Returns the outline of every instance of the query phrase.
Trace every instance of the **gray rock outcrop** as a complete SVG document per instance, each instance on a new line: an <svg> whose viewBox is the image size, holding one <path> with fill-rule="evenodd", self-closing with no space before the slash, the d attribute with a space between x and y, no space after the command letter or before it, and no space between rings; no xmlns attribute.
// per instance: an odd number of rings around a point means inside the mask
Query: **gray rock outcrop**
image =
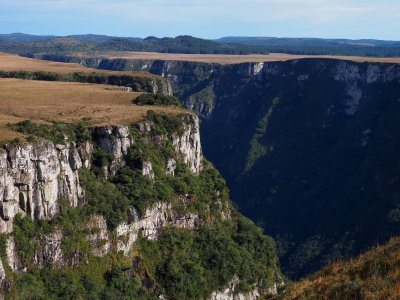
<svg viewBox="0 0 400 300"><path fill-rule="evenodd" d="M132 144L132 140L130 136L129 129L127 126L122 126L110 125L108 126L98 127L94 129L94 136L95 140L100 148L106 152L112 155L113 158L111 163L108 166L108 174L115 175L116 171L125 164L123 157L126 156L129 148Z"/></svg>
<svg viewBox="0 0 400 300"><path fill-rule="evenodd" d="M79 182L78 169L82 167L82 162L78 152L74 145L70 144L64 145L54 145L53 143L45 141L40 141L33 144L12 145L4 149L0 149L0 233L8 233L12 232L12 224L14 216L19 213L36 220L43 219L50 219L57 215L60 209L59 200L61 198L65 199L68 203L70 207L76 207L84 198L83 192Z"/></svg>
<svg viewBox="0 0 400 300"><path fill-rule="evenodd" d="M200 217L196 214L187 214L183 216L180 216L175 212L170 204L163 202L157 202L146 210L142 217L134 208L130 214L134 216L130 222L125 222L119 225L117 229L118 243L117 247L118 251L123 251L126 256L129 253L138 236L140 230L142 233L143 237L153 240L157 238L162 229L168 226L172 226L180 228L193 229L197 227L200 223Z"/></svg>
<svg viewBox="0 0 400 300"><path fill-rule="evenodd" d="M172 141L176 151L181 157L184 162L188 165L193 174L198 174L201 170L201 159L202 155L200 138L199 121L198 117L193 115L192 118L192 123L188 124L184 124L185 131L180 137L177 133L172 136L173 141Z"/></svg>

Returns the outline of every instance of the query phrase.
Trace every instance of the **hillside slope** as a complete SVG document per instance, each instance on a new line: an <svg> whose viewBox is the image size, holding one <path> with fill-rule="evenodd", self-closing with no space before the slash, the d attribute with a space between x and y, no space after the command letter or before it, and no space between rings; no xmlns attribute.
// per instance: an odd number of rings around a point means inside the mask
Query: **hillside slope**
<svg viewBox="0 0 400 300"><path fill-rule="evenodd" d="M394 238L384 245L376 248L350 261L339 262L335 263L312 276L293 284L283 293L272 299L396 299L400 297L400 276L399 272L400 260L400 238Z"/></svg>

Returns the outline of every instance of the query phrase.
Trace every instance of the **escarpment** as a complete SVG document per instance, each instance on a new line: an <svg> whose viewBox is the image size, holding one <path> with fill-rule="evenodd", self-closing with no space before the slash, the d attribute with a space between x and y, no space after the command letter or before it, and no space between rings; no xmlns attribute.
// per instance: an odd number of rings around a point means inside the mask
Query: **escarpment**
<svg viewBox="0 0 400 300"><path fill-rule="evenodd" d="M51 142L41 141L33 144L11 145L6 147L6 149L0 149L0 194L1 208L0 233L8 233L12 232L12 224L15 215L19 213L36 220L43 219L50 219L54 217L59 213L60 207L58 201L61 197L65 199L71 207L75 207L84 200L84 194L80 185L78 171L82 166L82 161L75 144L69 143L65 145L55 145Z"/></svg>
<svg viewBox="0 0 400 300"><path fill-rule="evenodd" d="M212 162L225 178L230 189L232 198L239 206L244 214L264 225L277 241L283 269L286 275L298 278L317 270L329 262L354 256L378 243L383 243L393 236L400 234L398 223L399 200L398 175L399 129L400 65L390 63L360 63L335 59L325 59L313 58L278 62L248 63L233 65L221 65L176 61L154 61L98 59L93 67L109 69L143 69L166 78L186 107L192 109L202 118L201 129L205 156ZM87 61L82 57L82 63L94 63Z"/></svg>
<svg viewBox="0 0 400 300"><path fill-rule="evenodd" d="M167 61L127 61L118 63L118 68L142 68L166 78L186 106L196 111L202 118L202 139L205 155L221 172L231 190L232 198L246 215L264 224L278 241L282 265L287 275L296 278L317 270L330 261L355 255L378 243L386 242L391 236L400 234L396 215L399 206L397 180L397 160L399 133L398 128L400 69L399 64L362 63L331 59L302 59L283 62L251 63L224 66L189 62ZM107 68L112 68L114 61L103 61ZM378 220L374 226L369 220Z"/></svg>
<svg viewBox="0 0 400 300"><path fill-rule="evenodd" d="M396 64L362 63L323 59L307 59L283 62L226 66L220 69L208 86L215 94L213 111L202 122L202 140L205 154L221 172L230 187L232 199L240 206L244 214L263 223L278 241L282 267L286 274L297 278L317 270L331 261L354 256L378 243L386 242L390 237L400 234L396 214L399 205L398 170L397 166L398 156L400 97L400 66Z"/></svg>
<svg viewBox="0 0 400 300"><path fill-rule="evenodd" d="M95 149L108 155L109 161L100 166L105 176L114 176L120 168L126 164L125 158L128 154L129 148L137 142L132 138L129 126L109 126L97 127L93 129L93 141L85 141L79 145L74 142L67 141L63 144L55 144L49 141L42 140L32 143L12 144L6 145L4 149L0 149L0 184L1 218L0 233L10 233L14 230L12 226L15 215L21 214L34 220L51 219L59 214L65 204L72 208L85 204L85 195L79 180L79 172L81 168L90 169ZM201 169L201 151L198 118L188 114L188 124L182 123L182 133L173 132L170 137L161 135L158 137L169 139L175 150L178 158L187 165L193 174L198 174ZM151 161L142 161L144 176L148 176L146 169L152 169ZM146 120L147 127L150 133L155 125ZM168 169L170 173L174 172L174 167L170 164ZM61 204L60 199L66 202ZM162 209L164 214L167 209Z"/></svg>
<svg viewBox="0 0 400 300"><path fill-rule="evenodd" d="M231 295L251 295L245 299L255 299L258 294L270 291L280 277L273 242L254 225L235 211L229 199L225 182L216 170L202 156L198 118L192 114L169 115L150 111L144 120L131 126L111 125L88 128L57 143L36 137L34 128L29 142L15 142L7 144L0 150L0 278L3 295L7 296L30 292L33 296L62 298L66 295L87 298L89 294L107 298L107 293L124 295L130 299L153 299L161 296L167 299L216 298L220 289ZM248 266L262 264L263 268L249 274ZM39 285L33 290L24 283L30 280ZM123 282L129 289L113 286L116 280ZM236 282L234 292L227 291L233 278ZM69 289L58 289L57 285L62 286L69 281ZM193 278L193 267L200 272ZM26 121L23 126L32 126ZM95 281L95 286L86 284Z"/></svg>

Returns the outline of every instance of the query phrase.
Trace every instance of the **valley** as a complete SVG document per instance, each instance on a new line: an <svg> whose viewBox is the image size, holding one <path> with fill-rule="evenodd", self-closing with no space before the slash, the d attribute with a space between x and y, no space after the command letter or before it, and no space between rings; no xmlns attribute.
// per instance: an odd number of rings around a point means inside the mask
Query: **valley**
<svg viewBox="0 0 400 300"><path fill-rule="evenodd" d="M400 1L322 0L172 1L36 0L0 1L0 300L365 300L400 300L400 41Z"/></svg>
<svg viewBox="0 0 400 300"><path fill-rule="evenodd" d="M400 66L396 63L359 62L346 60L328 59L319 57L275 62L219 65L184 61L160 60L149 61L122 59L105 59L98 62L97 67L111 69L145 69L168 80L175 95L179 97L187 108L194 109L201 117L202 141L205 155L212 161L226 179L233 199L243 213L264 227L276 239L284 273L292 278L298 278L318 270L323 266L339 259L347 259L368 250L372 245L388 241L391 236L399 234L396 213L400 203L398 197L398 168L397 159L399 134L398 130L399 90ZM82 56L81 63L90 65L91 59Z"/></svg>
<svg viewBox="0 0 400 300"><path fill-rule="evenodd" d="M0 79L1 123L0 133L3 141L38 143L43 137L58 141L65 133L78 146L91 140L99 152L90 155L90 159L80 156L83 165L92 165L88 170L79 170L91 212L106 215L105 223L115 227L106 229L99 227L105 237L116 228L130 240L137 241L135 223L119 223L137 218L125 207L115 216L96 199L106 199L110 196L93 182L99 180L117 195L113 207L127 197L140 217L140 221L159 217L153 209L165 212L157 198L172 204L167 209L170 220L162 220L144 228L143 233L152 240L152 231L163 247L175 242L175 234L189 241L181 247L199 247L212 229L222 239L214 242L229 243L231 254L240 253L235 262L243 262L244 257L263 251L262 259L251 258L251 269L234 268L229 271L224 268L232 262L221 261L224 270L230 274L217 286L217 278L198 275L209 284L192 297L217 297L217 290L231 284L241 293L254 300L261 289L268 299L328 298L379 297L396 293L397 240L388 241L399 234L399 168L397 157L399 152L400 66L397 59L277 55L254 55L246 56L112 52L98 56L84 54L39 56L55 62L3 54L0 58L0 70L7 73ZM121 247L129 256L117 261L127 263L132 257L145 265L134 270L142 281L149 277L156 287L145 292L165 292L178 298L186 299L196 287L188 285L184 295L179 293L181 286L174 290L163 290L163 286L177 281L178 275L167 269L164 278L153 271L151 261L164 264L158 253L153 257L151 241L138 240L133 252ZM144 92L158 93L178 96L187 110L174 106L135 105L131 102ZM241 213L249 217L276 240L276 255L272 240L242 218L230 204L224 179L230 190L230 196ZM180 160L189 167L181 173L174 167L175 180L165 175L170 169L171 154L176 164ZM190 135L186 147L171 149L178 132ZM258 285L255 277L250 275L261 261L264 267L257 275L268 279L268 286ZM232 213L239 232L225 227L224 217ZM73 263L65 252L62 259L46 257L65 267ZM162 234L164 226L183 228L189 232L167 232L168 236ZM204 158L199 165L199 155L203 153L221 173L224 180ZM200 117L200 121L180 121L194 112ZM111 253L100 248L90 250L106 258ZM135 147L124 133L125 129L139 142ZM65 77L75 73L89 74L81 83L76 76ZM252 237L248 244L244 245L241 229ZM52 217L56 225L63 214L56 210ZM181 204L181 191L192 195ZM378 243L383 246L356 258ZM159 153L159 133L166 136ZM246 284L233 284L237 274ZM111 249L122 243L108 239ZM380 260L384 253L394 253L384 262ZM84 205L69 204L80 213ZM47 77L36 72L47 72L60 75ZM372 281L380 285L376 290L368 288ZM30 72L25 80L21 79L20 71ZM86 233L78 231L70 233L79 238ZM184 280L192 271L181 265L188 272L178 280ZM199 236L190 234L194 227L201 232ZM136 150L126 152L125 142ZM112 80L128 75L129 81ZM39 243L38 253L48 251ZM187 171L201 174L198 180ZM101 131L105 128L111 133L111 138ZM212 266L197 262L205 270ZM103 275L114 267L109 263ZM78 194L71 203L80 203ZM138 193L130 193L142 183ZM95 80L99 73L106 80ZM80 268L73 276L82 276ZM214 216L212 205L218 205ZM218 190L217 197L209 188ZM14 146L5 146L9 153ZM200 165L206 166L206 176ZM138 285L133 290L143 292ZM15 265L16 273L22 266Z"/></svg>
<svg viewBox="0 0 400 300"><path fill-rule="evenodd" d="M11 56L18 63L10 65L6 54L0 57L0 117L0 296L13 299L100 299L128 298L133 299L218 299L232 295L253 299L262 294L275 294L284 281L280 271L272 238L263 234L263 230L240 214L233 206L224 180L216 169L202 155L199 121L193 112L181 108L175 97L171 97L167 81L157 75L128 72L89 70L82 66L45 62ZM144 95L149 104L164 101L159 105L143 105L134 101Z"/></svg>

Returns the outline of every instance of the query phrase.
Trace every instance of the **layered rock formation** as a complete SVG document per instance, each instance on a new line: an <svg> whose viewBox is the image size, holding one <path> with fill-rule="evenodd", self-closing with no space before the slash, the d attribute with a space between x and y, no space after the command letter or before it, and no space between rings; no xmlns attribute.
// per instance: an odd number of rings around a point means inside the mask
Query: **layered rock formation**
<svg viewBox="0 0 400 300"><path fill-rule="evenodd" d="M363 63L330 59L306 59L283 62L251 63L224 66L189 62L167 61L117 61L101 59L95 67L110 69L143 69L165 77L170 82L175 94L183 100L184 104L202 116L202 134L205 156L213 162L227 180L233 200L239 204L245 214L263 223L277 238L282 251L282 264L287 273L296 277L315 270L328 261L357 254L377 243L385 242L390 236L399 234L395 215L399 206L398 189L394 188L397 177L396 160L398 136L398 106L400 78L400 68L398 64ZM380 220L373 226L369 224L370 219Z"/></svg>
<svg viewBox="0 0 400 300"><path fill-rule="evenodd" d="M52 219L57 215L65 204L69 207L76 207L85 203L85 196L80 184L78 170L83 167L90 168L94 146L89 140L79 145L68 142L62 145L56 145L48 141L39 141L35 143L16 144L9 145L4 149L0 149L0 233L11 233L13 229L13 220L16 214L20 214L33 220ZM124 158L129 148L134 142L127 126L105 126L93 128L93 137L97 147L110 154L112 159L105 169L106 176L113 176L125 163ZM172 220L170 213L171 207L163 203L159 203L148 209L139 222L139 218L135 217L132 221L132 231L136 235L139 229L144 231L146 237L155 238L157 231L169 224L185 227L192 227L196 224L198 217L189 215L187 220ZM183 135L173 134L171 140L179 156L189 167L194 174L198 174L201 168L201 150L198 118L191 115L192 122L184 125ZM58 232L45 238L48 239L38 261L39 266L43 260L56 262L60 260L60 244L62 237L62 233ZM143 174L154 180L151 162L143 161ZM173 175L175 163L172 159L165 162L167 172ZM104 220L97 218L94 222L102 230L106 229ZM109 248L96 250L98 254L105 254ZM61 204L60 199L67 202ZM96 239L94 235L88 239ZM13 246L12 249L8 252L13 253ZM101 239L105 238L103 233Z"/></svg>
<svg viewBox="0 0 400 300"><path fill-rule="evenodd" d="M229 201L224 181L209 163L203 161L198 118L192 114L172 117L176 119L150 118L132 127L114 125L92 128L92 140L72 142L66 140L63 145L41 140L33 143L11 144L0 150L0 159L1 241L5 241L0 262L0 283L6 293L12 285L13 272L30 275L30 270L62 270L79 269L97 259L106 261L118 254L125 262L134 257L140 261L135 245L142 245L144 240L157 242L159 238L163 239L163 228L176 228L175 234L186 234L207 240L207 235L198 235L203 229L203 234L225 227L229 243L238 243L235 248L247 253L246 247L239 244L248 242L238 236L236 241L235 236L243 233L236 233L236 222L240 222ZM118 178L129 181L125 174L137 176L138 184L149 185L149 189L163 188L165 193L171 193L177 199L152 200L156 197L143 199L143 206L130 203L122 218L111 227L107 212L111 213L111 218L115 217L110 209L104 214L98 212L88 196L92 192L89 187L85 192L82 187L88 188L86 180L97 180L112 188L125 188L112 181ZM255 279L253 292L242 294L234 289L240 280L222 290L211 295L211 299L256 299L260 294ZM261 251L270 258L272 274L278 271L272 242L264 240L261 236L256 241L265 247ZM81 223L69 220L70 211L73 219L81 217L75 213L92 204L89 216L84 212ZM185 184L194 184L207 192L194 192L185 188ZM98 205L108 205L114 194L106 193L106 199ZM261 235L253 224L255 230L250 236ZM216 250L225 251L222 244L218 244ZM240 228L245 232L250 229L248 224ZM29 229L27 235L23 232L25 225ZM184 192L175 192L174 185ZM28 218L35 222L21 222ZM151 291L159 296L162 291ZM157 181L162 179L163 183L157 186ZM176 123L172 128L167 122ZM117 199L126 200L119 194ZM204 201L196 195L205 196ZM241 263L236 268L241 271ZM143 276L148 276L146 269ZM196 201L203 202L199 206Z"/></svg>
<svg viewBox="0 0 400 300"><path fill-rule="evenodd" d="M75 145L68 143L65 145L55 145L51 142L41 141L34 144L11 145L4 149L0 149L0 210L1 214L0 225L0 232L4 233L8 233L12 232L12 227L13 219L16 214L20 213L36 220L43 219L50 219L57 215L60 209L59 199L62 198L66 200L70 207L75 207L84 200L84 195L79 182L78 169L82 167L82 160Z"/></svg>

